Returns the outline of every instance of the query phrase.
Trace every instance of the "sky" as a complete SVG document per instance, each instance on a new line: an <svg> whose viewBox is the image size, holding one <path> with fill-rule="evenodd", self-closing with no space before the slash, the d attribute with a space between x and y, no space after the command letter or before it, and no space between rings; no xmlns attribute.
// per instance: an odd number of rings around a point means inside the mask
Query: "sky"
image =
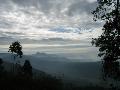
<svg viewBox="0 0 120 90"><path fill-rule="evenodd" d="M38 52L52 54L56 54L60 56L64 56L71 59L77 59L91 61L95 61L99 58L97 56L98 50L98 49L91 45L90 41L91 42L92 38L95 38L99 36L102 32L101 30L102 26L102 22L100 21L94 22L93 19L93 15L90 13L96 8L97 4L97 0L0 0L0 52L7 52L8 50L9 45L14 41L20 41L22 46L23 46L23 50L25 54L32 54Z"/></svg>

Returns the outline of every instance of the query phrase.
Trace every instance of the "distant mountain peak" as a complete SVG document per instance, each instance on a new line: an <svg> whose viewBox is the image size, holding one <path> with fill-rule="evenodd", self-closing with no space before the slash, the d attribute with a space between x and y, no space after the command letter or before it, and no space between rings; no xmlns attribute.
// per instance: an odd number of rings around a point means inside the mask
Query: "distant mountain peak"
<svg viewBox="0 0 120 90"><path fill-rule="evenodd" d="M40 52L36 52L35 55L46 55L46 53Z"/></svg>

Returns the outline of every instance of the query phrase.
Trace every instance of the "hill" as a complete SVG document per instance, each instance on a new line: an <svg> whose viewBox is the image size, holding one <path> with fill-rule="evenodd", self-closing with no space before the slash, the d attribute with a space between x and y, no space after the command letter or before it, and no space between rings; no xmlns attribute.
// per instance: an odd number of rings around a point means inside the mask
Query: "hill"
<svg viewBox="0 0 120 90"><path fill-rule="evenodd" d="M93 84L99 84L101 81L101 71L100 62L72 62L68 59L63 57L60 57L56 55L52 55L43 53L36 53L38 54L28 55L24 55L23 58L19 59L20 58L16 58L16 61L20 61L21 65L23 64L25 59L31 60L30 61L31 63L34 68L38 70L43 71L54 76L60 77L66 82L70 82L76 84L84 85ZM2 58L7 62L11 62L11 63L15 62L13 60L13 56L11 56L11 54L4 53L0 53L0 58Z"/></svg>

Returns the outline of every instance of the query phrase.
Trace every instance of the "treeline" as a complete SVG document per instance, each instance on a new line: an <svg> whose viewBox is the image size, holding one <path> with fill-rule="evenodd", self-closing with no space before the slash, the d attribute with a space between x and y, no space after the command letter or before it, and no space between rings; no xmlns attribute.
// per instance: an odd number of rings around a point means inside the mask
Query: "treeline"
<svg viewBox="0 0 120 90"><path fill-rule="evenodd" d="M52 76L41 71L33 72L33 69L29 61L30 60L25 60L25 62L23 66L22 66L18 64L10 64L11 68L9 70L5 70L5 66L3 64L4 62L1 58L0 60L0 90L113 90L111 89L107 89L102 87L96 86L86 86L82 87L80 86L76 86L68 82L69 83L65 83L63 82L65 81L60 78L58 78L54 76Z"/></svg>
<svg viewBox="0 0 120 90"><path fill-rule="evenodd" d="M35 75L34 75L32 71L32 67L29 61L27 59L25 62L23 66L17 65L12 65L11 63L11 67L10 71L8 71L4 69L3 61L4 60L0 59L0 90L61 90L63 89L63 85L62 80L52 76L44 73L44 75L39 75L41 74Z"/></svg>

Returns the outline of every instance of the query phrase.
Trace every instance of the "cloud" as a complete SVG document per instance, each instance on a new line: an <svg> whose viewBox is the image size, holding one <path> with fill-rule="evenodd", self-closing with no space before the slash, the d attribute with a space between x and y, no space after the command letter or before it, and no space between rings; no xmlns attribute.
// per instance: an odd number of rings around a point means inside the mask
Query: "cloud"
<svg viewBox="0 0 120 90"><path fill-rule="evenodd" d="M12 22L6 20L2 18L0 20L0 28L5 29L12 28L13 25Z"/></svg>
<svg viewBox="0 0 120 90"><path fill-rule="evenodd" d="M11 43L12 42L18 40L20 41L24 48L23 47L24 52L31 53L38 52L36 51L51 53L56 53L61 54L67 56L71 58L80 58L80 55L88 55L88 57L84 56L84 57L88 59L95 56L95 55L92 54L96 54L96 49L91 48L91 44L90 42L92 37L96 37L102 33L101 30L101 22L95 22L92 20L93 16L92 16L91 12L96 6L96 0L0 0L0 45L1 51L7 52L8 51L8 47Z"/></svg>
<svg viewBox="0 0 120 90"><path fill-rule="evenodd" d="M48 39L54 38L69 39L73 39L71 40L87 38L91 36L92 36L93 33L86 32L86 30L90 31L91 29L94 30L99 28L101 27L97 27L102 24L93 22L91 13L90 13L92 10L96 5L96 1L94 0L33 0L0 0L0 13L1 11L0 18L0 31L4 32L8 37L11 37L17 39L26 39L26 38L35 40ZM80 34L82 33L83 35Z"/></svg>
<svg viewBox="0 0 120 90"><path fill-rule="evenodd" d="M82 13L86 13L90 15L92 11L92 9L93 11L97 4L95 3L97 2L93 2L91 3L86 0L76 0L76 2L75 2L69 6L68 14L69 16L73 16L77 14L78 15Z"/></svg>

